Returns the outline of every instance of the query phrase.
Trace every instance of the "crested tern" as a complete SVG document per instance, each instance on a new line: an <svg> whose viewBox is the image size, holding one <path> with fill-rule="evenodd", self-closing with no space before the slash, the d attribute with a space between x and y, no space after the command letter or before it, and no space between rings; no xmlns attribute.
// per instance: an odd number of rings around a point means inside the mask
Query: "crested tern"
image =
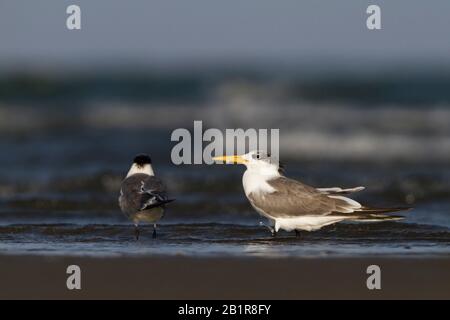
<svg viewBox="0 0 450 320"><path fill-rule="evenodd" d="M174 201L174 199L168 199L165 187L161 180L154 175L151 158L145 154L141 154L136 156L126 176L121 185L119 200L119 205L123 213L134 223L136 240L139 240L139 222L153 223L153 238L156 238L156 222L160 220L164 214L165 205L170 202Z"/></svg>
<svg viewBox="0 0 450 320"><path fill-rule="evenodd" d="M385 214L405 210L410 208L373 208L364 206L345 195L365 189L364 187L358 187L345 189L337 187L327 188L315 188L299 181L288 178L284 176L278 162L265 152L259 151L253 151L243 155L223 156L213 158L213 160L236 164L243 164L247 167L243 177L243 185L246 196L255 210L261 215L267 218L270 223L268 227L274 236L281 229L288 231L294 231L298 237L300 230L309 231L315 231L325 226L346 220L357 221L367 221L398 220L404 217Z"/></svg>

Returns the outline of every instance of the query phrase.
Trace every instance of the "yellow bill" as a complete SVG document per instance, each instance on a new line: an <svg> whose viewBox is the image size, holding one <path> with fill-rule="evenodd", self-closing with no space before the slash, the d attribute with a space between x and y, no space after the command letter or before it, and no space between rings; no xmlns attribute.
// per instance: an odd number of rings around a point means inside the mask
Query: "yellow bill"
<svg viewBox="0 0 450 320"><path fill-rule="evenodd" d="M216 161L222 161L226 163L241 164L246 164L247 162L248 161L241 156L239 155L232 155L230 156L222 156L214 157L213 160Z"/></svg>

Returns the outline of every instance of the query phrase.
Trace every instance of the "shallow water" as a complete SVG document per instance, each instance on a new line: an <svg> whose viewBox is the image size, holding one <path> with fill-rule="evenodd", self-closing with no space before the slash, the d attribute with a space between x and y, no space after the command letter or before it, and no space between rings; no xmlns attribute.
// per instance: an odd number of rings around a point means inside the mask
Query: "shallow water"
<svg viewBox="0 0 450 320"><path fill-rule="evenodd" d="M285 256L296 257L365 256L450 256L450 229L446 227L408 222L356 223L343 223L327 227L315 232L304 232L297 238L294 233L280 232L273 238L269 231L255 219L244 220L239 223L196 223L166 222L159 225L157 239L152 238L152 226L142 226L140 240L135 240L133 226L126 222L115 223L109 218L97 219L95 224L72 218L72 223L58 223L51 219L45 223L3 223L0 227L0 252L14 254L74 255L103 256L132 255L175 255L198 256L252 256L275 257Z"/></svg>

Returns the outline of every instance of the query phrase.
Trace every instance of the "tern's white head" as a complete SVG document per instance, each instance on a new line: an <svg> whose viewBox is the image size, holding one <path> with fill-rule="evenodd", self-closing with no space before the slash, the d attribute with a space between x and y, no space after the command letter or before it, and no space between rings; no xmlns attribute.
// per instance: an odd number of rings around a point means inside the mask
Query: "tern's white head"
<svg viewBox="0 0 450 320"><path fill-rule="evenodd" d="M140 154L135 157L132 165L129 171L128 172L127 177L128 177L134 174L141 173L153 176L154 172L151 164L152 164L151 158L148 155L144 154Z"/></svg>
<svg viewBox="0 0 450 320"><path fill-rule="evenodd" d="M274 175L279 175L280 165L277 159L272 158L270 154L263 151L252 151L248 153L242 155L222 156L213 158L213 160L218 161L222 161L226 163L237 164L244 164L247 168L247 170L257 173L261 174Z"/></svg>

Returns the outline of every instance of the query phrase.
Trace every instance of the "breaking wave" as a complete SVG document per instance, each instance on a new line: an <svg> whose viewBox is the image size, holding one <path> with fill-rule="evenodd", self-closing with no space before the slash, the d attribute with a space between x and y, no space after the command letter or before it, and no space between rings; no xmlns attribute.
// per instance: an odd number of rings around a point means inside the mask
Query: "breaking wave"
<svg viewBox="0 0 450 320"><path fill-rule="evenodd" d="M274 101L261 101L233 95L209 100L203 104L189 106L164 104L148 105L113 102L109 103L105 102L92 103L88 106L67 110L63 107L57 108L10 106L0 105L0 133L14 135L32 135L36 133L73 130L136 130L171 131L177 128L185 128L193 130L193 120L202 120L204 128L213 127L221 129L230 128L280 129L280 152L282 156L305 159L368 160L414 162L446 162L450 157L450 108L446 106L438 106L431 108L413 108L389 106L382 106L375 108L327 104L314 104L307 101L281 104Z"/></svg>

